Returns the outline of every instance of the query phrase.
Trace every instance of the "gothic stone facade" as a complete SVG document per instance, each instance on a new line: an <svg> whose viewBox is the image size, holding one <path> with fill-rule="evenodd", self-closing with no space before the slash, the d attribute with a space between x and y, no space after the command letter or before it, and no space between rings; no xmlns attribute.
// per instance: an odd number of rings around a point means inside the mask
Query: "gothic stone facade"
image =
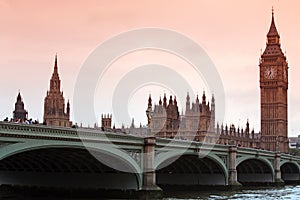
<svg viewBox="0 0 300 200"><path fill-rule="evenodd" d="M154 109L152 109L152 100L150 95L148 102L148 108L146 112L148 119L148 124L153 134L160 137L193 140L205 142L224 144L235 144L239 146L255 148L260 148L273 151L288 152L288 139L287 135L288 129L288 116L287 111L288 105L287 101L288 79L288 66L286 58L281 49L280 44L280 37L275 26L274 13L272 12L271 26L267 35L267 43L266 48L261 56L259 65L260 73L261 105L261 133L255 133L249 129L249 123L247 122L245 129L236 128L234 125L226 126L220 125L215 126L215 100L212 96L211 104L207 103L205 94L203 94L201 103L199 102L198 95L191 107L190 102L190 98L187 94L186 101L186 109L185 114L179 115L176 99L171 96L168 103L165 95L162 102L161 98L158 105L154 105Z"/></svg>
<svg viewBox="0 0 300 200"><path fill-rule="evenodd" d="M48 125L53 126L70 127L72 124L69 119L70 119L70 104L68 100L67 105L66 111L65 109L65 99L64 101L63 93L60 89L61 83L58 72L57 57L57 55L55 58L54 71L51 78L50 83L50 89L47 93L44 103L44 122Z"/></svg>
<svg viewBox="0 0 300 200"><path fill-rule="evenodd" d="M241 128L237 128L233 125L227 126L220 125L215 126L215 99L212 95L211 103L206 101L206 95L203 93L201 104L197 95L195 102L191 103L189 94L187 94L186 101L186 109L185 114L179 114L176 98L171 96L167 105L167 99L165 94L162 102L160 98L158 105L154 105L152 109L152 99L149 95L147 113L151 113L151 117L150 124L151 134L159 137L180 139L187 140L192 140L211 143L226 144L235 144L238 146L256 148L260 148L260 134L255 134L253 130L250 133L249 123L247 122L245 129Z"/></svg>

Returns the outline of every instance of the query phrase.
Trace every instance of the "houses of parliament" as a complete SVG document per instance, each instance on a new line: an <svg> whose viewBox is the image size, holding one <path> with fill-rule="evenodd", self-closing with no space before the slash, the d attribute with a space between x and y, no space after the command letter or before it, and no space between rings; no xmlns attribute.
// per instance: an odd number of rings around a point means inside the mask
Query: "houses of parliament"
<svg viewBox="0 0 300 200"><path fill-rule="evenodd" d="M153 106L151 97L149 95L147 111L148 123L151 128L152 134L156 135L159 137L185 139L211 143L226 144L234 144L241 147L258 148L273 151L288 152L288 105L287 101L288 93L288 65L286 57L282 51L280 41L280 36L275 25L274 12L272 11L271 25L267 34L267 41L265 50L261 55L259 63L260 81L260 94L261 126L261 132L255 133L249 129L249 122L247 122L244 128L238 128L234 125L227 126L216 124L215 119L216 100L212 95L210 104L204 92L200 101L198 96L192 104L188 93L186 97L186 109L184 114L180 115L177 104L176 97L170 97L168 102L166 95L159 100L158 104Z"/></svg>
<svg viewBox="0 0 300 200"><path fill-rule="evenodd" d="M65 106L65 100L63 96L63 92L61 90L61 81L58 73L58 69L57 54L55 57L53 74L50 80L50 88L47 92L44 101L44 108L43 125L55 126L66 127L71 127L72 123L70 120L70 105L69 100ZM18 121L23 122L27 120L28 113L25 109L20 92L19 93L15 105L15 109L13 112L13 121L18 122Z"/></svg>
<svg viewBox="0 0 300 200"><path fill-rule="evenodd" d="M286 57L282 51L280 41L280 36L275 25L274 14L272 10L271 24L267 36L267 41L265 49L261 55L259 64L260 80L260 102L261 124L261 130L258 134L249 128L249 122L246 123L244 128L237 127L234 125L224 125L215 122L215 112L217 108L217 100L212 96L209 100L204 91L201 97L197 96L195 100L191 100L189 94L186 95L185 113L180 115L176 98L171 96L167 99L166 95L155 104L153 106L151 96L149 96L148 105L146 112L148 120L148 127L153 135L159 137L181 139L192 140L211 143L226 144L232 144L243 147L258 148L273 151L288 152L288 100L288 65ZM61 87L61 83L58 72L57 56L55 56L54 67L52 76L50 80L50 89L46 92L46 96L44 100L44 124L52 126L71 127L72 123L70 120L70 103L65 101ZM19 92L13 115L13 121L26 120L28 113L24 108L24 104ZM107 130L111 129L112 115L102 115L102 126L103 130Z"/></svg>

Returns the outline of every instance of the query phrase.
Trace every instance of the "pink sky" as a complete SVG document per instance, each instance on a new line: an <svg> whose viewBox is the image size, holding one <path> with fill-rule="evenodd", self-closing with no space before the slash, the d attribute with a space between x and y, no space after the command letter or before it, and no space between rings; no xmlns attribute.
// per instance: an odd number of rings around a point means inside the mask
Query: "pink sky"
<svg viewBox="0 0 300 200"><path fill-rule="evenodd" d="M226 113L225 122L244 126L248 117L252 127L259 132L260 126L258 61L260 54L260 50L265 48L266 35L270 25L271 17L271 7L274 6L276 25L281 37L282 49L287 51L287 56L289 63L289 136L295 136L300 133L300 92L300 79L296 76L300 74L300 62L299 58L300 46L299 32L300 4L297 0L283 1L263 1L259 0L247 1L202 1L198 0L182 1L163 1L159 0L149 1L144 0L128 1L119 0L103 1L80 0L74 1L0 0L0 64L2 75L0 82L1 95L0 100L0 118L11 117L18 90L20 90L30 117L42 120L44 99L52 72L54 55L58 52L59 64L59 71L65 98L70 100L72 105L73 92L76 79L82 64L88 56L99 44L112 36L128 30L147 27L156 27L170 29L186 35L191 38L204 48L215 64L221 76L224 85L226 98ZM137 107L133 113L144 113L146 106L146 95L144 99L138 98ZM145 119L137 116L136 123L146 123ZM202 93L203 87L199 87L199 93ZM154 100L158 101L157 95Z"/></svg>

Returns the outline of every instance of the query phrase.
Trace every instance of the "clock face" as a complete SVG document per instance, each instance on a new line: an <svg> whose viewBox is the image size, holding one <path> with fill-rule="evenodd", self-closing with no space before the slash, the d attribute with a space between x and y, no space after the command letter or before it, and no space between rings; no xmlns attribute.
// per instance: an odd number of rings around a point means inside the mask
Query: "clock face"
<svg viewBox="0 0 300 200"><path fill-rule="evenodd" d="M274 79L276 77L277 73L277 69L273 66L268 66L270 67L266 67L265 73L265 77L268 79Z"/></svg>

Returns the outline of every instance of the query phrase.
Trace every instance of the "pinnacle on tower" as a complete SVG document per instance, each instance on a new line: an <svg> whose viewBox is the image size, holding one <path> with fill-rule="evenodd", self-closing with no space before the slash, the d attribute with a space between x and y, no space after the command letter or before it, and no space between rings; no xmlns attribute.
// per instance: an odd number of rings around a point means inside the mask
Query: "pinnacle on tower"
<svg viewBox="0 0 300 200"><path fill-rule="evenodd" d="M166 92L165 94L164 92L163 105L165 109L167 105L167 103Z"/></svg>
<svg viewBox="0 0 300 200"><path fill-rule="evenodd" d="M68 99L67 106L67 115L70 115L70 104Z"/></svg>
<svg viewBox="0 0 300 200"><path fill-rule="evenodd" d="M174 98L174 105L177 106L177 100L175 95Z"/></svg>
<svg viewBox="0 0 300 200"><path fill-rule="evenodd" d="M277 30L275 23L274 16L274 10L272 6L272 16L271 25L269 31L267 35L267 37L271 37L275 36L280 37Z"/></svg>
<svg viewBox="0 0 300 200"><path fill-rule="evenodd" d="M206 98L205 91L203 91L202 102L203 103L205 104L206 102Z"/></svg>
<svg viewBox="0 0 300 200"><path fill-rule="evenodd" d="M187 92L186 103L186 111L189 112L190 110L190 99L189 92Z"/></svg>
<svg viewBox="0 0 300 200"><path fill-rule="evenodd" d="M189 92L187 92L187 94L186 101L189 102L190 100Z"/></svg>
<svg viewBox="0 0 300 200"><path fill-rule="evenodd" d="M53 74L58 74L58 70L57 57L57 53L55 56L54 70Z"/></svg>
<svg viewBox="0 0 300 200"><path fill-rule="evenodd" d="M196 104L199 104L199 100L198 95L197 93L196 100Z"/></svg>
<svg viewBox="0 0 300 200"><path fill-rule="evenodd" d="M135 128L134 118L132 118L131 124L130 128L133 129L131 128Z"/></svg>
<svg viewBox="0 0 300 200"><path fill-rule="evenodd" d="M149 94L148 103L148 108L152 108L152 101L151 94Z"/></svg>
<svg viewBox="0 0 300 200"><path fill-rule="evenodd" d="M173 104L173 100L171 95L170 94L169 105Z"/></svg>
<svg viewBox="0 0 300 200"><path fill-rule="evenodd" d="M53 91L60 92L60 80L58 72L57 56L57 53L55 56L54 68L52 76L50 82L50 91L55 90Z"/></svg>
<svg viewBox="0 0 300 200"><path fill-rule="evenodd" d="M20 94L20 90L17 97L17 101L19 101L17 102L22 101L21 95Z"/></svg>

